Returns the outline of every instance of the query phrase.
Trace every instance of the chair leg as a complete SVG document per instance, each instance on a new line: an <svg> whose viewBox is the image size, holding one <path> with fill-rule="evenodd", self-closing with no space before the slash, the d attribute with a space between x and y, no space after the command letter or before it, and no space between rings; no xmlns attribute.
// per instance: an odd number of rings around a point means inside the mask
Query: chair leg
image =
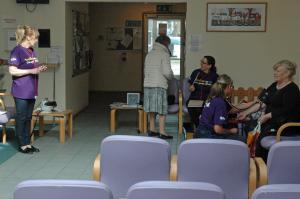
<svg viewBox="0 0 300 199"><path fill-rule="evenodd" d="M181 135L183 132L183 117L181 112L179 112L178 115L178 133L181 137Z"/></svg>
<svg viewBox="0 0 300 199"><path fill-rule="evenodd" d="M2 143L5 144L6 142L6 136L7 138L6 132L6 128L3 124L2 129Z"/></svg>

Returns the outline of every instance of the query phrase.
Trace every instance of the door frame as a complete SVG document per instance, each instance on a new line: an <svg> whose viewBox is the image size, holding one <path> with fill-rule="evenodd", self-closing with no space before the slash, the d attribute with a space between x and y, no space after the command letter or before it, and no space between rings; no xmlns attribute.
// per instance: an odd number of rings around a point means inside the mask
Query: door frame
<svg viewBox="0 0 300 199"><path fill-rule="evenodd" d="M143 83L144 73L144 64L145 58L148 52L148 34L147 36L148 30L148 19L163 19L161 20L167 19L165 20L172 19L177 19L181 20L181 45L180 58L181 56L180 65L180 80L183 80L185 75L185 69L184 65L185 61L185 52L186 28L186 13L181 12L175 13L151 13L145 12L144 14L143 12L143 17L142 42L143 40L142 47L142 59L143 63L142 72L142 81Z"/></svg>

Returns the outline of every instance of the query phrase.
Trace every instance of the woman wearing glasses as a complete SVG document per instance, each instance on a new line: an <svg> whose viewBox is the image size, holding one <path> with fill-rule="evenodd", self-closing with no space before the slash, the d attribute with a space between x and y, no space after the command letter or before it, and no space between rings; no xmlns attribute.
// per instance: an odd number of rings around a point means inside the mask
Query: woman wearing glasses
<svg viewBox="0 0 300 199"><path fill-rule="evenodd" d="M201 114L203 108L201 105L202 100L203 102L203 106L207 98L210 91L211 86L215 83L218 77L216 70L215 61L214 57L210 56L205 56L201 59L200 64L201 67L193 71L188 81L190 85L189 87L190 95L190 96L187 102L188 111L190 116L191 120L196 127L198 127L199 123L199 117ZM192 105L192 102L195 102L199 105ZM197 103L197 101L199 102L201 103Z"/></svg>

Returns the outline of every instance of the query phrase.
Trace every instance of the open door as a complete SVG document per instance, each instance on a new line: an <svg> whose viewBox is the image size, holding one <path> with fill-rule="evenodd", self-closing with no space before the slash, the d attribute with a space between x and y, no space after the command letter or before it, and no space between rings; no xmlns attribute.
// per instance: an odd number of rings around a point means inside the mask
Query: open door
<svg viewBox="0 0 300 199"><path fill-rule="evenodd" d="M184 63L185 41L185 13L170 13L166 14L144 13L143 20L143 63L147 54L152 48L156 38L159 34L159 27L166 27L167 36L169 36L171 40L170 50L172 54L171 59L171 66L173 71L176 78L182 80L184 77Z"/></svg>

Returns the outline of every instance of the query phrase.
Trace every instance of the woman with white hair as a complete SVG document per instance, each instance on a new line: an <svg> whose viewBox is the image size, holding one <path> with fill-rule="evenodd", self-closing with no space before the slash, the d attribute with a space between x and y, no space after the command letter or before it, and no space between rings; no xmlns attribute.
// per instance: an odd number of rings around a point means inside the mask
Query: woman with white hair
<svg viewBox="0 0 300 199"><path fill-rule="evenodd" d="M174 137L167 134L165 130L165 122L168 111L167 96L168 80L172 79L173 73L170 62L170 52L168 48L171 42L170 37L163 35L156 38L153 48L147 55L145 59L144 80L144 112L149 113L150 123L150 132L147 134L150 136L158 136L163 139L171 139ZM159 116L159 132L157 132L155 125L155 120L157 113Z"/></svg>
<svg viewBox="0 0 300 199"><path fill-rule="evenodd" d="M262 125L262 130L256 145L256 156L263 157L266 161L268 151L263 148L260 144L261 139L266 136L275 135L278 128L283 124L287 122L295 122L300 121L300 94L299 87L293 81L293 77L296 73L297 65L289 60L283 60L278 62L273 66L274 74L274 78L275 82L270 85L267 89L263 101L259 101L250 108L244 111L239 114L239 119L244 119L250 114L257 111L261 108L265 108L265 111L258 120Z"/></svg>

